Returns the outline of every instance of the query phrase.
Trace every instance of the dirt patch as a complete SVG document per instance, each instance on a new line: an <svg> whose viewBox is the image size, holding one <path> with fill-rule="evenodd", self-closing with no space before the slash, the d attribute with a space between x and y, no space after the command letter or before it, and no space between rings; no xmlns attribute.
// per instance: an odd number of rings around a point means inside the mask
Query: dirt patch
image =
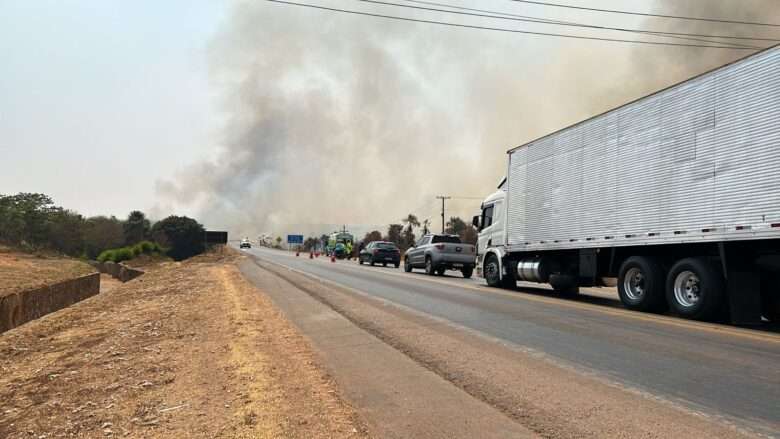
<svg viewBox="0 0 780 439"><path fill-rule="evenodd" d="M4 247L0 252L0 296L2 296L16 292L40 287L56 283L64 280L76 278L97 271L86 263L76 259L31 254L12 251Z"/></svg>
<svg viewBox="0 0 780 439"><path fill-rule="evenodd" d="M351 408L342 400L331 378L320 367L308 344L259 291L244 281L229 257L223 256L216 263L205 257L199 262L168 264L132 281L105 289L102 294L1 335L0 344L0 438L57 437L290 437L294 438L363 437L367 435Z"/></svg>

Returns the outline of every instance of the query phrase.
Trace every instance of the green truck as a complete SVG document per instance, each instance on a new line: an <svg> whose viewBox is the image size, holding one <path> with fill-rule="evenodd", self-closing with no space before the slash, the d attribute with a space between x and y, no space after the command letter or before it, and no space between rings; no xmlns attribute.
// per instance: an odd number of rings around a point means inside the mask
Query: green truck
<svg viewBox="0 0 780 439"><path fill-rule="evenodd" d="M354 236L344 230L339 232L335 232L330 235L327 243L326 250L327 255L334 256L339 259L350 258L354 244Z"/></svg>

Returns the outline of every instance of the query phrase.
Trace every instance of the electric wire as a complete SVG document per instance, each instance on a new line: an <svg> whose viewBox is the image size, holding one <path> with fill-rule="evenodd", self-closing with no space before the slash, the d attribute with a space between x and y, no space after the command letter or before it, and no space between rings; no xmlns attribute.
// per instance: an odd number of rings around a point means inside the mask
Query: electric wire
<svg viewBox="0 0 780 439"><path fill-rule="evenodd" d="M407 5L377 0L355 0L355 1L367 3L429 11L441 12L453 14L471 16L483 18L490 18L551 25L579 27L584 28L602 30L636 33L690 41L720 44L727 44L739 48L760 50L760 47L734 43L710 40L701 38L692 38L696 36L712 37L708 35L701 35L681 36L686 34L676 34L657 31L649 31L602 26L571 22L567 22L534 17L520 16L513 14L489 11L482 11L487 13L473 13L426 7ZM445 7L460 8L447 5L437 4ZM776 40L768 39L766 40L780 42L780 38ZM414 0L409 0L416 3Z"/></svg>
<svg viewBox="0 0 780 439"><path fill-rule="evenodd" d="M780 24L733 20L711 18L683 16L659 14L637 12L596 8L539 1L531 0L508 0L515 2L553 7L574 9L587 11L639 16L696 21L732 24L748 25L774 27L780 27Z"/></svg>
<svg viewBox="0 0 780 439"><path fill-rule="evenodd" d="M317 5L280 0L264 0L272 3L309 8L356 15L366 16L411 22L440 25L460 28L464 28L542 36L548 36L574 39L623 43L664 46L702 48L737 50L758 50L753 48L728 45L712 45L690 44L637 40L618 39L554 33L529 31L525 30L472 25L431 20L425 20L359 11L336 8Z"/></svg>
<svg viewBox="0 0 780 439"><path fill-rule="evenodd" d="M780 38L773 38L750 36L707 34L677 32L643 29L635 29L605 26L592 25L583 23L529 16L505 12L466 7L442 3L419 0L403 0L405 2L474 12L520 18L525 19L519 21L526 21L538 23L561 25L619 31L645 34L662 35L686 37L694 37L756 41L780 42ZM370 1L368 0L355 0L358 1Z"/></svg>

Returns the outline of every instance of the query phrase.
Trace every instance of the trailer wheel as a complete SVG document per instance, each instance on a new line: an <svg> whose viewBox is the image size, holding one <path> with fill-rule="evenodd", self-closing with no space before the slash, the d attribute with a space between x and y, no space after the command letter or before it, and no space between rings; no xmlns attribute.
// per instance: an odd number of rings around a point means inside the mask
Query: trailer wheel
<svg viewBox="0 0 780 439"><path fill-rule="evenodd" d="M667 278L666 287L667 300L673 311L683 317L699 320L707 320L717 318L723 310L724 294L725 290L723 276L712 265L702 258L687 258L677 262L671 269Z"/></svg>
<svg viewBox="0 0 780 439"><path fill-rule="evenodd" d="M664 290L664 273L662 267L654 258L642 256L632 256L624 261L619 271L618 284L618 289L620 300L627 309L646 312L656 312L663 311L666 306Z"/></svg>

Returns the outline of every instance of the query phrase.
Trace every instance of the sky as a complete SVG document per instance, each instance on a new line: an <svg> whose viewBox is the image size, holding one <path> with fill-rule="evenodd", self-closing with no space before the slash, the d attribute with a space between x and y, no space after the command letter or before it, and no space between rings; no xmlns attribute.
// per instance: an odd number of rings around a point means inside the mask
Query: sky
<svg viewBox="0 0 780 439"><path fill-rule="evenodd" d="M0 193L43 192L53 197L56 203L86 215L109 214L125 217L132 208L148 209L154 204L155 182L184 164L211 156L213 146L209 140L219 128L219 116L209 83L207 54L209 43L224 19L228 5L214 1L18 1L0 0Z"/></svg>
<svg viewBox="0 0 780 439"><path fill-rule="evenodd" d="M439 224L437 194L459 197L448 202L448 214L469 218L504 175L508 149L748 53L710 49L662 48L451 28L348 15L256 1L0 1L0 193L41 192L51 195L56 203L86 215L124 215L137 208L158 219L173 213L194 216L210 228L227 229L243 235L325 232L339 223L360 230L398 221L410 212ZM780 22L780 9L775 0L657 0L566 0L568 4L679 14ZM500 0L446 0L451 4L597 24L691 32L757 33L753 30L555 9ZM350 0L306 0L310 3L418 18L540 31L575 32L569 29L394 9ZM638 37L612 32L606 37Z"/></svg>

